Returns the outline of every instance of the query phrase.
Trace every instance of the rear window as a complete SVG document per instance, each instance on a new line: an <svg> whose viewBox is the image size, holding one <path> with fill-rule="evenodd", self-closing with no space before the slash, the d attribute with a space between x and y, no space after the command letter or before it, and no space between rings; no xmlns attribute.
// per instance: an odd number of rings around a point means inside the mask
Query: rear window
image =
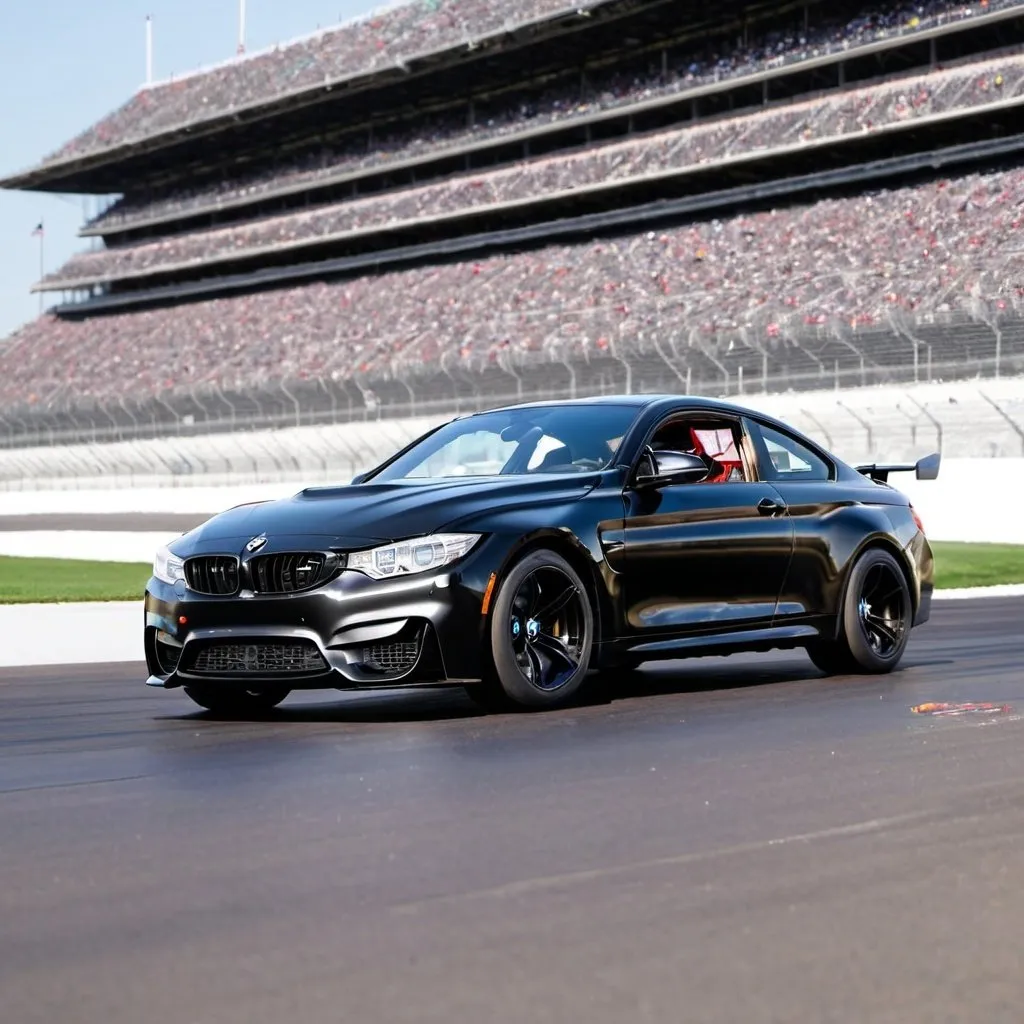
<svg viewBox="0 0 1024 1024"><path fill-rule="evenodd" d="M831 477L831 468L827 462L805 445L791 437L769 427L762 425L760 429L776 479L790 481L828 481Z"/></svg>

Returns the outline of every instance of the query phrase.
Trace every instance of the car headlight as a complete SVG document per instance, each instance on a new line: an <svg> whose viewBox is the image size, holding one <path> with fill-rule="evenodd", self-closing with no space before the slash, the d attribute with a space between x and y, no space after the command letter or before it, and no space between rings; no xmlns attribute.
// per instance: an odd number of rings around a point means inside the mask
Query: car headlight
<svg viewBox="0 0 1024 1024"><path fill-rule="evenodd" d="M435 570L466 554L480 539L480 534L437 534L412 539L367 550L350 553L347 562L348 568L360 571L374 579L382 579Z"/></svg>
<svg viewBox="0 0 1024 1024"><path fill-rule="evenodd" d="M184 560L171 552L167 546L162 546L156 553L154 558L153 573L154 577L168 584L173 585L179 580L185 580L184 567Z"/></svg>

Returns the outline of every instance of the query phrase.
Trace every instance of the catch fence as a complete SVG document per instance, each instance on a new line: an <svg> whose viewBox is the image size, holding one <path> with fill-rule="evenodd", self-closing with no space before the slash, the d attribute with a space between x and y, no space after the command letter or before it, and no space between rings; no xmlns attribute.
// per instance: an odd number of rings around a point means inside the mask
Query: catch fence
<svg viewBox="0 0 1024 1024"><path fill-rule="evenodd" d="M979 311L975 316L960 314L914 321L892 314L884 327L804 325L799 332L764 323L710 339L698 330L663 335L654 327L637 327L630 335L584 347L572 341L571 322L561 323L538 351L500 348L485 354L443 352L431 365L391 363L374 372L345 378L267 382L232 389L213 382L138 399L128 391L115 399L91 401L70 397L44 406L27 404L0 410L0 449L93 445L176 438L184 451L193 437L403 420L439 420L505 403L623 393L688 393L747 400L760 395L845 390L885 385L915 386L931 382L1011 377L1024 372L1024 317Z"/></svg>

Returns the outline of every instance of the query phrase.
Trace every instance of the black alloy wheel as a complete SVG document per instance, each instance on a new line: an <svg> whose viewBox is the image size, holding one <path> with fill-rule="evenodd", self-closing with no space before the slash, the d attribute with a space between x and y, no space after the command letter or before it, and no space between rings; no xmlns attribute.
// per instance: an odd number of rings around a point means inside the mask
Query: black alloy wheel
<svg viewBox="0 0 1024 1024"><path fill-rule="evenodd" d="M905 634L909 628L909 596L903 575L898 568L882 562L876 562L868 568L861 586L857 609L862 629L872 651L880 658L890 658L894 652L902 649Z"/></svg>
<svg viewBox="0 0 1024 1024"><path fill-rule="evenodd" d="M857 561L850 573L841 609L838 635L835 640L818 641L808 647L808 653L816 666L829 674L878 674L892 671L902 658L910 633L912 618L912 603L905 572L892 554L882 548L869 548Z"/></svg>
<svg viewBox="0 0 1024 1024"><path fill-rule="evenodd" d="M551 691L561 688L579 669L585 631L583 607L584 597L578 584L558 566L546 565L532 570L519 585L513 598L509 629L516 662L525 679L540 690Z"/></svg>
<svg viewBox="0 0 1024 1024"><path fill-rule="evenodd" d="M212 684L210 685L190 685L183 687L187 696L201 707L214 713L233 717L264 713L272 709L282 702L291 692L289 688L277 685L268 685L250 688L242 688L226 684Z"/></svg>
<svg viewBox="0 0 1024 1024"><path fill-rule="evenodd" d="M554 551L540 549L527 554L502 581L492 608L490 628L492 671L480 686L466 687L472 699L491 710L502 706L549 707L563 703L576 692L586 676L593 642L593 612L585 585L570 564Z"/></svg>

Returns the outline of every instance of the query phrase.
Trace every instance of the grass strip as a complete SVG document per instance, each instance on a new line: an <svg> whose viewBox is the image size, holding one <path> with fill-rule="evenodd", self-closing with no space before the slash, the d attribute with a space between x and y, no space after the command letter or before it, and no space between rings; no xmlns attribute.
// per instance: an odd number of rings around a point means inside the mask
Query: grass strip
<svg viewBox="0 0 1024 1024"><path fill-rule="evenodd" d="M150 564L0 556L0 604L21 603L49 603L91 601L141 600L151 569Z"/></svg>
<svg viewBox="0 0 1024 1024"><path fill-rule="evenodd" d="M151 568L149 564L0 556L0 604L130 600L141 599ZM932 542L935 559L936 586L940 589L1020 583L1024 583L1024 545L947 542Z"/></svg>
<svg viewBox="0 0 1024 1024"><path fill-rule="evenodd" d="M938 589L1024 583L1024 545L948 542L931 542L935 559L935 581Z"/></svg>

